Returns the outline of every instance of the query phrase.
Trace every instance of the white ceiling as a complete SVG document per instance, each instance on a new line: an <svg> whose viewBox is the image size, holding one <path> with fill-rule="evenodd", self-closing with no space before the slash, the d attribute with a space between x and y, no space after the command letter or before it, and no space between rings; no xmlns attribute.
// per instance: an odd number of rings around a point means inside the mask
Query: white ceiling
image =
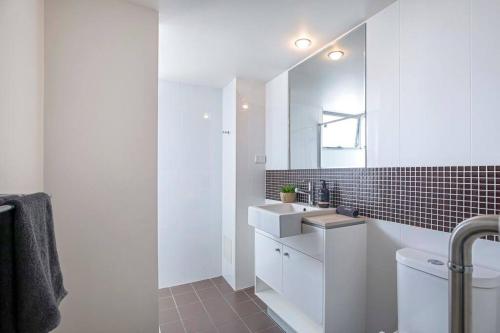
<svg viewBox="0 0 500 333"><path fill-rule="evenodd" d="M243 78L268 81L334 39L393 2L393 0L207 0L129 0L150 7L156 7L157 1L160 14L159 78L168 80L217 87L223 87L235 76ZM303 36L311 38L314 46L304 52L292 46L295 39Z"/></svg>

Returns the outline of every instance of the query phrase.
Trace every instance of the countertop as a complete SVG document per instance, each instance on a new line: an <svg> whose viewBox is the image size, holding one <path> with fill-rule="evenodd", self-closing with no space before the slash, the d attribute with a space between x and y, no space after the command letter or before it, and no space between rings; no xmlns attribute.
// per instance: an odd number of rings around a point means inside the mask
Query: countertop
<svg viewBox="0 0 500 333"><path fill-rule="evenodd" d="M318 216L304 217L303 218L302 222L319 228L328 229L337 228L366 223L367 218L362 216L355 218L334 213L332 214L322 215Z"/></svg>

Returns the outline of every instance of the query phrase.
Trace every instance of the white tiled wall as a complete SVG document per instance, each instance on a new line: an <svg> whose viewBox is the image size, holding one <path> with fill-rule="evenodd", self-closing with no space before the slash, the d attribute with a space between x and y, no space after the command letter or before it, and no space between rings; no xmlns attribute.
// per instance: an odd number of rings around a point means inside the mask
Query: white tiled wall
<svg viewBox="0 0 500 333"><path fill-rule="evenodd" d="M159 256L159 287L162 288L221 275L221 197L212 193L221 193L222 145L221 133L222 123L222 91L218 89L202 87L172 82L160 81L159 91L158 186L158 205L159 223L158 228Z"/></svg>

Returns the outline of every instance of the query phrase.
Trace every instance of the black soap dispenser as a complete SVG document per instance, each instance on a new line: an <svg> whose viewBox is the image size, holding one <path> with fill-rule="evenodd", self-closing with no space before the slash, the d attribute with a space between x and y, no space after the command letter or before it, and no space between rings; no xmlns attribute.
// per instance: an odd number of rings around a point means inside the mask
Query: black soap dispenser
<svg viewBox="0 0 500 333"><path fill-rule="evenodd" d="M322 184L322 188L320 190L320 196L319 200L318 205L320 208L328 208L330 203L330 192L327 187L326 185L326 181L325 180L321 180Z"/></svg>

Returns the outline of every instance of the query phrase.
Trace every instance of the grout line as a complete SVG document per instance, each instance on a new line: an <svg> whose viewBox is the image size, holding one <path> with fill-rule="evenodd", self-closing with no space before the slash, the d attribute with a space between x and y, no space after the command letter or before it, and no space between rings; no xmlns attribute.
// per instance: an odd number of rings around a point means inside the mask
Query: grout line
<svg viewBox="0 0 500 333"><path fill-rule="evenodd" d="M243 319L239 314L234 308L231 303L229 303L220 289L216 284L217 291L218 290L226 304L228 304L228 305L237 316L239 320L240 320L250 333L254 333L253 332L248 326ZM250 301L261 311L258 311L263 313L270 319L274 322L276 327L277 324L273 319L269 317L259 305L255 303L253 299L244 289L236 291L233 291L233 293L240 291L241 291L246 295L248 296ZM257 311L256 313L250 315L252 315L258 313ZM274 326L268 327L270 328ZM269 329L268 328L264 328L267 329ZM242 301L245 302L247 301Z"/></svg>
<svg viewBox="0 0 500 333"><path fill-rule="evenodd" d="M233 307L226 299L222 293L221 294L223 299L229 306L232 310L237 316L238 318L243 324L247 329L249 333L252 333L252 331L245 322L239 314ZM244 292L247 296L246 292ZM259 309L261 308L257 306Z"/></svg>
<svg viewBox="0 0 500 333"><path fill-rule="evenodd" d="M179 311L177 303L173 294L172 293L172 298L174 302L175 308L179 317L180 322L183 329L185 333L186 331L187 333L187 330L183 322L182 318L180 314L180 311Z"/></svg>
<svg viewBox="0 0 500 333"><path fill-rule="evenodd" d="M193 289L195 289L195 293L198 298L199 299L202 306L209 319L210 322L217 332L219 332L219 330L217 326L215 324L212 317L208 311L197 291L196 288L193 287ZM215 283L210 279L208 279L212 284L215 288L216 287ZM218 292L217 288L216 289ZM182 318L181 319L182 321Z"/></svg>

